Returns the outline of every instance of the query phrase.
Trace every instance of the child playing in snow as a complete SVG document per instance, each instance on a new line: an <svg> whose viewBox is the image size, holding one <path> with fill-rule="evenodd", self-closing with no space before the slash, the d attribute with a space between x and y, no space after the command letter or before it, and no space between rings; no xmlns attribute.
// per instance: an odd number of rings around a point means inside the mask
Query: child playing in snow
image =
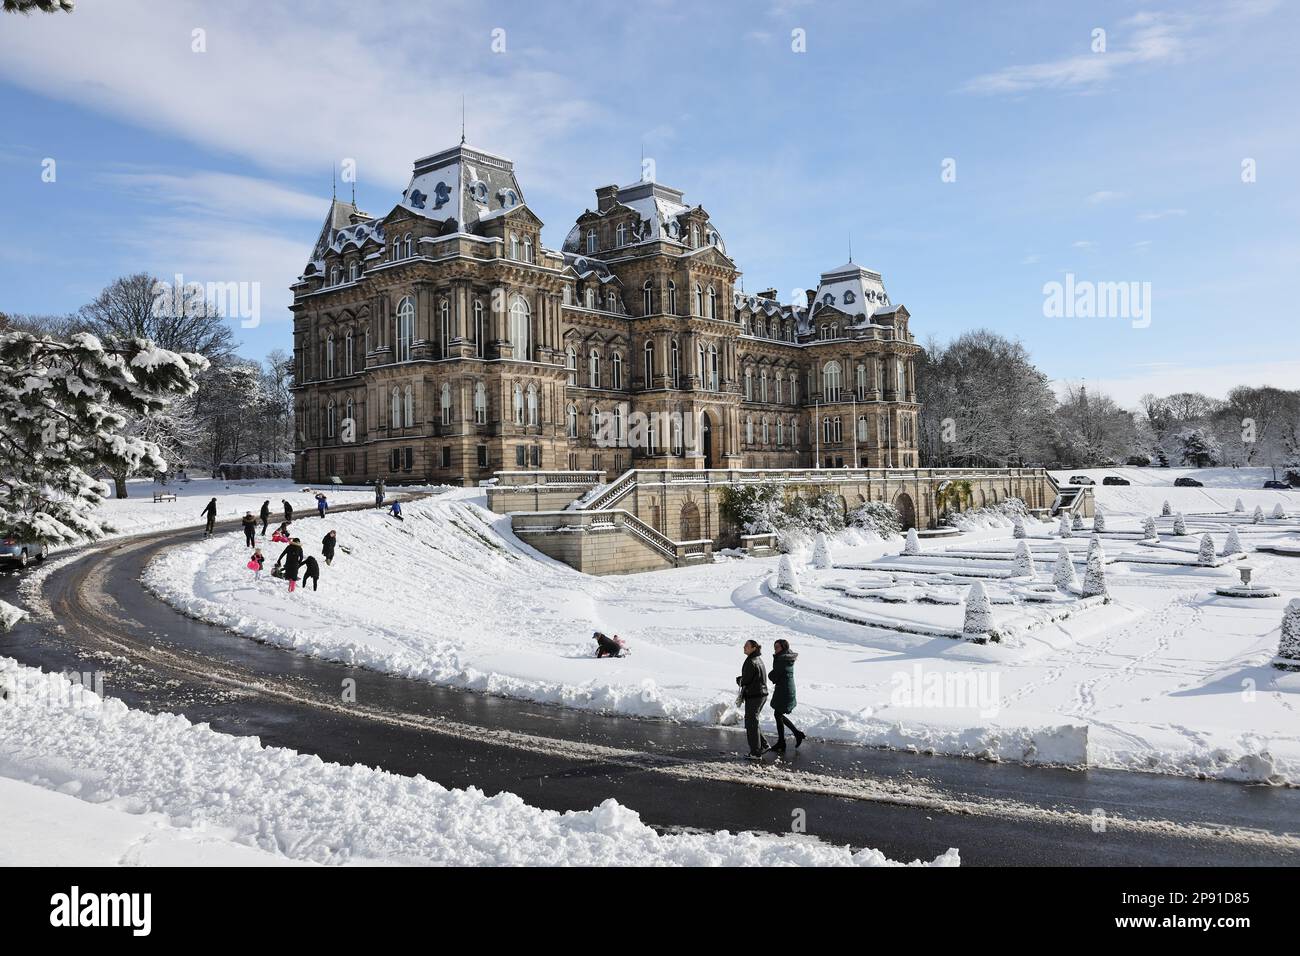
<svg viewBox="0 0 1300 956"><path fill-rule="evenodd" d="M256 548L253 553L247 565L247 567L255 572L255 577L259 578L264 568L265 558L260 548Z"/></svg>
<svg viewBox="0 0 1300 956"><path fill-rule="evenodd" d="M616 634L611 638L601 632L597 631L592 634L598 645L596 656L600 658L610 657L617 658L623 655L625 648L624 642Z"/></svg>
<svg viewBox="0 0 1300 956"><path fill-rule="evenodd" d="M280 525L272 534L272 541L278 543L288 543L291 538L289 531L289 524L286 522Z"/></svg>
<svg viewBox="0 0 1300 956"><path fill-rule="evenodd" d="M404 521L401 510L401 502L395 500L390 507L390 514L399 520Z"/></svg>

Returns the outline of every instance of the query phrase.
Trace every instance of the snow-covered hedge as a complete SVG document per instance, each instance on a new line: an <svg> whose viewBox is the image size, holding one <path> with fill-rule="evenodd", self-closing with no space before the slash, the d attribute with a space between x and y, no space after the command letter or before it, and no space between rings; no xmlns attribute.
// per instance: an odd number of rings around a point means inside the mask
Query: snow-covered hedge
<svg viewBox="0 0 1300 956"><path fill-rule="evenodd" d="M851 511L848 520L849 526L873 533L884 540L902 534L902 516L892 504L881 501L865 502Z"/></svg>
<svg viewBox="0 0 1300 956"><path fill-rule="evenodd" d="M292 462L255 462L229 463L223 462L218 466L217 477L226 480L272 479L292 479Z"/></svg>
<svg viewBox="0 0 1300 956"><path fill-rule="evenodd" d="M761 482L738 487L729 486L722 489L721 511L724 518L741 529L744 534L777 533L779 550L787 553L806 546L810 538L819 533L833 534L845 528L844 513L840 498L831 492L822 492L810 497L787 495L782 485L775 482Z"/></svg>

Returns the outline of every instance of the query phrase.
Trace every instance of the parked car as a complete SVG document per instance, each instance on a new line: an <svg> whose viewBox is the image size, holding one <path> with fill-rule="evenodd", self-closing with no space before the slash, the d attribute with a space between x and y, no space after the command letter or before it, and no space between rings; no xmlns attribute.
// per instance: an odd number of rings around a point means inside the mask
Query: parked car
<svg viewBox="0 0 1300 956"><path fill-rule="evenodd" d="M23 540L12 534L5 534L0 540L0 561L14 562L20 567L25 567L32 561L43 561L48 552L48 547L45 543L32 540Z"/></svg>
<svg viewBox="0 0 1300 956"><path fill-rule="evenodd" d="M1290 490L1291 486L1287 482L1279 480L1269 480L1264 483L1263 489L1282 490Z"/></svg>
<svg viewBox="0 0 1300 956"><path fill-rule="evenodd" d="M1090 486L1095 484L1094 480L1084 475L1074 475L1069 478L1069 484L1081 486L1086 485Z"/></svg>
<svg viewBox="0 0 1300 956"><path fill-rule="evenodd" d="M1174 485L1177 487L1203 487L1203 483L1195 479L1188 476L1183 476L1175 480Z"/></svg>
<svg viewBox="0 0 1300 956"><path fill-rule="evenodd" d="M1121 485L1125 486L1130 485L1130 482L1126 479L1116 476L1105 476L1103 479L1103 485Z"/></svg>

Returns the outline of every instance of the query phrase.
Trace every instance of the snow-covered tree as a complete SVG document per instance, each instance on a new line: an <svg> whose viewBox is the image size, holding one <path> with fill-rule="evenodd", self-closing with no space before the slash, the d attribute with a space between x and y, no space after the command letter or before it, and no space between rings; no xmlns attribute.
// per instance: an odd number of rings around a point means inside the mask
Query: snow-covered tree
<svg viewBox="0 0 1300 956"><path fill-rule="evenodd" d="M1272 519L1286 519L1286 512L1281 503L1276 503L1271 515Z"/></svg>
<svg viewBox="0 0 1300 956"><path fill-rule="evenodd" d="M1147 540L1159 541L1159 537L1155 517L1148 517L1143 520L1143 538Z"/></svg>
<svg viewBox="0 0 1300 956"><path fill-rule="evenodd" d="M1085 575L1081 591L1083 597L1103 596L1108 594L1105 570L1105 555L1100 539L1093 538L1087 555Z"/></svg>
<svg viewBox="0 0 1300 956"><path fill-rule="evenodd" d="M1215 562L1215 549L1213 539L1209 533L1206 533L1201 536L1198 555L1198 564L1205 566L1213 566Z"/></svg>
<svg viewBox="0 0 1300 956"><path fill-rule="evenodd" d="M1170 503L1167 499L1162 503L1161 515L1167 517L1172 515L1172 508Z"/></svg>
<svg viewBox="0 0 1300 956"><path fill-rule="evenodd" d="M797 594L801 592L800 582L792 559L788 554L781 557L778 567L778 589L791 592Z"/></svg>
<svg viewBox="0 0 1300 956"><path fill-rule="evenodd" d="M1104 515L1100 509L1096 509L1094 513L1093 525L1092 529L1094 533L1098 533L1105 532L1106 526Z"/></svg>
<svg viewBox="0 0 1300 956"><path fill-rule="evenodd" d="M1245 513L1245 507L1243 502L1241 498L1237 498L1234 505L1233 511L1237 513Z"/></svg>
<svg viewBox="0 0 1300 956"><path fill-rule="evenodd" d="M1083 523L1082 516L1077 513L1075 513L1072 518L1071 525L1073 531L1078 531L1083 530Z"/></svg>
<svg viewBox="0 0 1300 956"><path fill-rule="evenodd" d="M1244 552L1237 528L1233 525L1229 530L1221 555L1225 557Z"/></svg>
<svg viewBox="0 0 1300 956"><path fill-rule="evenodd" d="M1072 524L1067 513L1062 512L1058 524L1058 533L1061 538L1068 538L1073 537Z"/></svg>
<svg viewBox="0 0 1300 956"><path fill-rule="evenodd" d="M1173 528L1173 534L1177 536L1186 536L1188 533L1185 518L1181 512L1174 515Z"/></svg>
<svg viewBox="0 0 1300 956"><path fill-rule="evenodd" d="M1289 669L1300 669L1300 597L1289 601L1283 615L1278 653L1277 666Z"/></svg>
<svg viewBox="0 0 1300 956"><path fill-rule="evenodd" d="M57 544L101 536L106 528L95 512L109 491L101 476L135 472L145 467L163 471L167 466L155 444L129 432L126 413L140 419L163 411L172 399L194 393L195 375L207 366L203 357L160 349L146 339L130 339L107 346L91 333L78 332L63 341L22 332L1 332L0 337L0 526L17 535Z"/></svg>
<svg viewBox="0 0 1300 956"><path fill-rule="evenodd" d="M908 529L902 553L904 555L918 555L922 553L920 548L919 537L915 529Z"/></svg>
<svg viewBox="0 0 1300 956"><path fill-rule="evenodd" d="M995 636L996 632L991 604L981 583L977 581L970 586L965 603L963 627L963 637L981 642Z"/></svg>
<svg viewBox="0 0 1300 956"><path fill-rule="evenodd" d="M1064 591L1069 591L1077 586L1077 579L1070 553L1066 545L1060 544L1054 567L1053 580L1056 587Z"/></svg>
<svg viewBox="0 0 1300 956"><path fill-rule="evenodd" d="M1252 523L1258 524L1264 522L1264 514L1261 506L1257 505L1252 515Z"/></svg>
<svg viewBox="0 0 1300 956"><path fill-rule="evenodd" d="M815 568L826 570L833 568L832 558L826 534L819 532L814 539L814 545L811 563Z"/></svg>
<svg viewBox="0 0 1300 956"><path fill-rule="evenodd" d="M1013 518L1013 538L1018 539L1023 539L1027 537L1027 533L1022 515L1016 514Z"/></svg>
<svg viewBox="0 0 1300 956"><path fill-rule="evenodd" d="M1017 542L1012 565L1012 577L1033 577L1037 572L1032 554L1026 541L1022 540Z"/></svg>

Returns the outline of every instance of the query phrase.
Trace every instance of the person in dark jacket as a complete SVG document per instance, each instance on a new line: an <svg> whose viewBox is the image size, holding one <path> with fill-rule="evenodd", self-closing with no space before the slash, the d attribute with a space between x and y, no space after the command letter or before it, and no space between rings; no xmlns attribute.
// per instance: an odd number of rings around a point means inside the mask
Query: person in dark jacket
<svg viewBox="0 0 1300 956"><path fill-rule="evenodd" d="M266 536L267 525L269 524L270 508L269 500L264 500L260 510L260 517L262 525L261 532L261 536Z"/></svg>
<svg viewBox="0 0 1300 956"><path fill-rule="evenodd" d="M313 591L317 590L320 572L319 564L314 556L307 556L304 565L304 572L302 582L304 590L310 580Z"/></svg>
<svg viewBox="0 0 1300 956"><path fill-rule="evenodd" d="M241 522L246 541L247 547L254 547L256 543L257 520L251 511L247 511Z"/></svg>
<svg viewBox="0 0 1300 956"><path fill-rule="evenodd" d="M319 516L322 520L325 518L328 505L327 497L322 493L315 493L315 500L317 505Z"/></svg>
<svg viewBox="0 0 1300 956"><path fill-rule="evenodd" d="M322 552L326 565L331 565L335 552L337 540L335 530L331 530L325 536L322 541Z"/></svg>
<svg viewBox="0 0 1300 956"><path fill-rule="evenodd" d="M299 539L295 536L277 559L275 567L279 567L283 562L285 577L289 583L289 589L292 593L296 588L298 572L303 563L304 553Z"/></svg>
<svg viewBox="0 0 1300 956"><path fill-rule="evenodd" d="M789 648L788 642L778 638L774 643L773 668L768 676L774 687L771 699L771 705L776 723L777 739L774 749L785 750L785 728L788 727L793 733L796 749L801 745L806 736L788 719L788 714L795 709L796 703L794 664L798 655Z"/></svg>
<svg viewBox="0 0 1300 956"><path fill-rule="evenodd" d="M293 521L293 509L289 502L285 499L282 499L283 512L285 525Z"/></svg>
<svg viewBox="0 0 1300 956"><path fill-rule="evenodd" d="M375 489L375 498L376 506L381 507L383 506L386 496L386 490L384 481L380 479L376 482Z"/></svg>
<svg viewBox="0 0 1300 956"><path fill-rule="evenodd" d="M598 631L592 634L598 645L596 657L601 658L610 657L617 658L621 657L625 647L616 635L612 638Z"/></svg>
<svg viewBox="0 0 1300 956"><path fill-rule="evenodd" d="M206 517L205 537L211 536L213 532L216 518L217 508L217 500L214 496L200 514Z"/></svg>
<svg viewBox="0 0 1300 956"><path fill-rule="evenodd" d="M761 734L759 728L759 714L768 696L767 682L761 660L761 646L753 640L747 640L743 646L746 656L740 675L735 679L739 688L738 703L742 701L745 709L744 721L749 749L748 760L760 760L764 752L769 748L766 740Z"/></svg>

